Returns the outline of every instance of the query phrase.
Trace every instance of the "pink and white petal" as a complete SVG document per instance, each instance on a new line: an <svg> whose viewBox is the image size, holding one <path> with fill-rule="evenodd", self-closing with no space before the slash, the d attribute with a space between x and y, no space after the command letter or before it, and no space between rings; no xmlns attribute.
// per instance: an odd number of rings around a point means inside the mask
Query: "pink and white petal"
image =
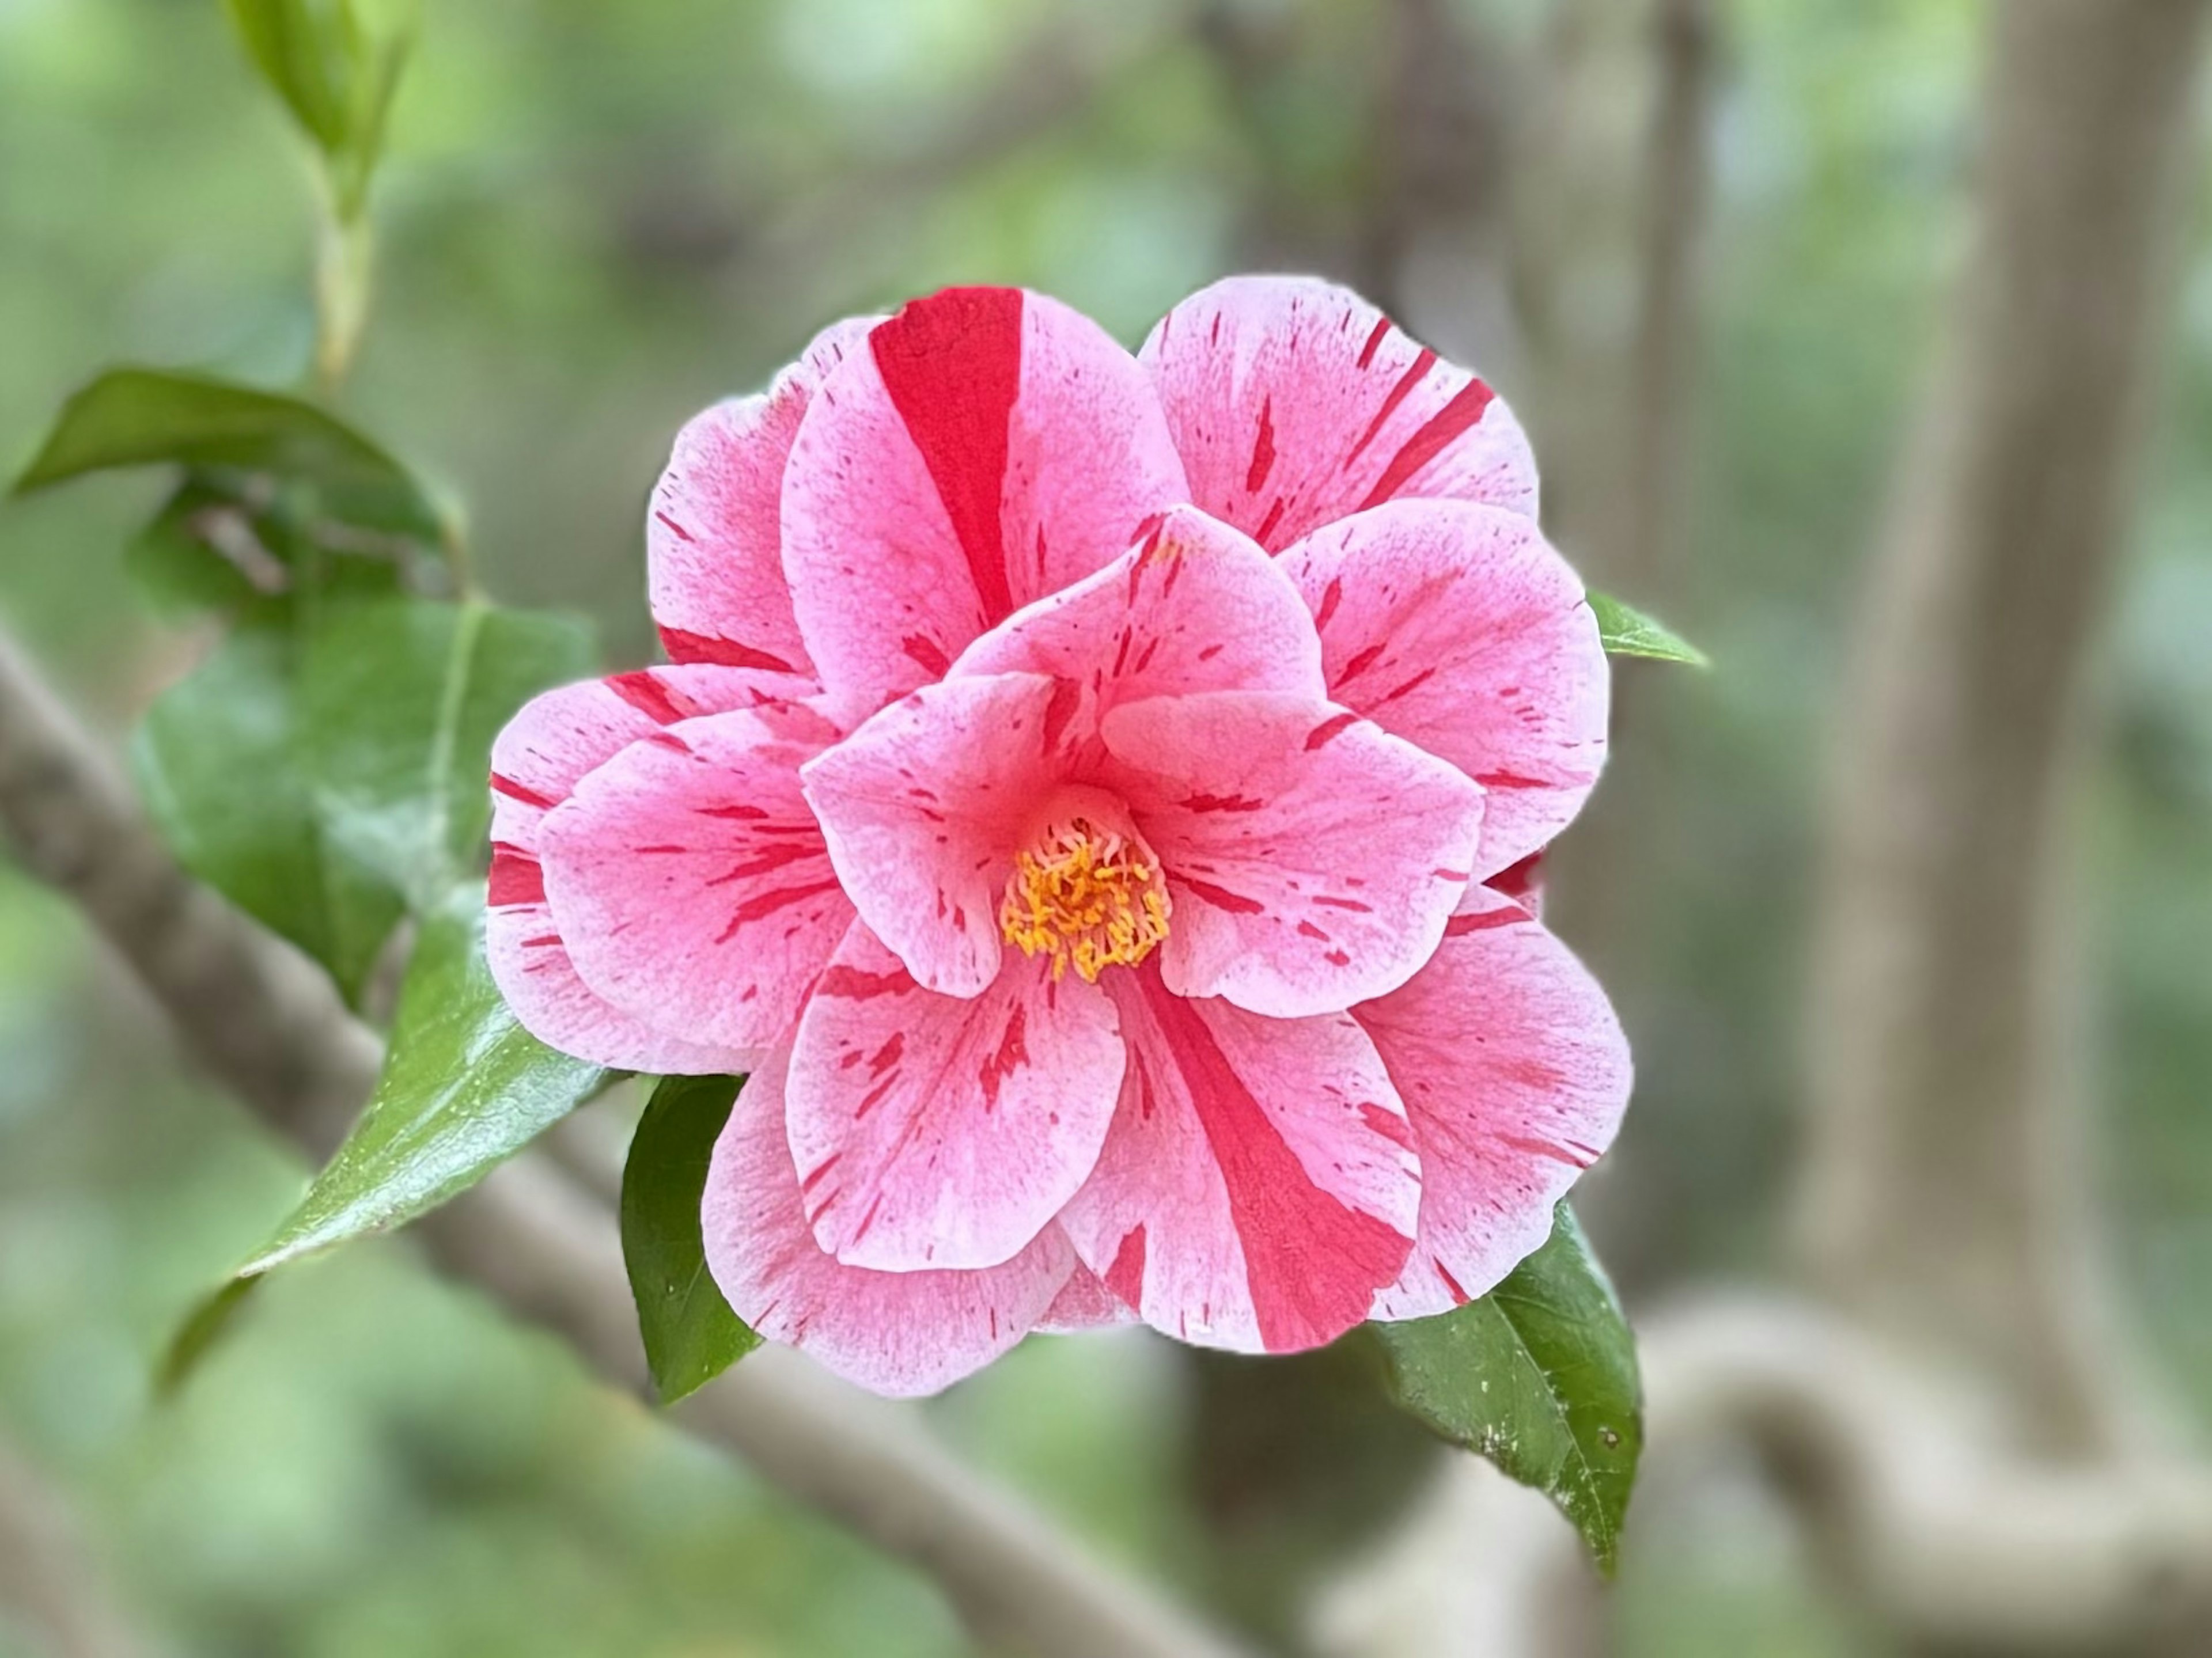
<svg viewBox="0 0 2212 1658"><path fill-rule="evenodd" d="M1146 519L1188 497L1182 469L1149 382L1133 359L1092 322L1054 301L1012 288L954 288L912 302L876 328L827 380L802 422L786 474L782 507L784 560L800 630L829 688L861 714L940 676L972 640L1023 605L1103 567L1142 537Z"/></svg>
<svg viewBox="0 0 2212 1658"><path fill-rule="evenodd" d="M493 853L484 942L489 971L516 1019L535 1037L562 1052L613 1068L667 1074L717 1074L747 1069L756 1056L752 1051L694 1042L619 1009L585 985L577 974L544 898L542 870L534 854L502 846Z"/></svg>
<svg viewBox="0 0 2212 1658"><path fill-rule="evenodd" d="M1232 689L1273 689L1318 698L1325 695L1317 635L1302 598L1280 566L1246 536L1189 506L1166 512L1145 540L1101 570L1024 608L970 645L951 670L951 677L1018 671L1048 674L1080 688L1084 698L1075 725L1086 743L1107 708L1164 694Z"/></svg>
<svg viewBox="0 0 2212 1658"><path fill-rule="evenodd" d="M1395 1320L1432 1315L1486 1292L1550 1235L1554 1205L1614 1139L1632 1090L1632 1069L1627 1045L1601 987L1566 948L1511 898L1474 887L1433 960L1402 989L1355 1010L1407 1104L1425 1175L1418 1242L1401 1278L1376 1297L1373 1316Z"/></svg>
<svg viewBox="0 0 2212 1658"><path fill-rule="evenodd" d="M624 1011L592 992L577 975L546 901L538 856L538 829L546 813L567 799L582 777L672 720L744 707L793 704L815 688L798 677L709 665L655 668L544 692L524 707L496 738L492 756L494 851L487 917L486 953L495 983L526 1029L559 1050L612 1067L667 1073L713 1073L746 1068L750 1052L699 1042Z"/></svg>
<svg viewBox="0 0 2212 1658"><path fill-rule="evenodd" d="M817 389L848 354L862 347L877 318L848 319L824 329L762 394L723 401L698 415L682 429L650 502L647 519L648 588L652 609L671 659L813 673L793 610L781 560L781 503L784 471L801 421Z"/></svg>
<svg viewBox="0 0 2212 1658"><path fill-rule="evenodd" d="M1420 1170L1402 1107L1371 1044L1347 1013L1285 1021L1250 1015L1219 999L1188 999L1172 993L1151 965L1109 976L1130 1054L1119 1107L1096 1171L1060 1219L1087 1266L1153 1327L1188 1342L1244 1351L1291 1351L1325 1344L1366 1317L1376 1291L1399 1276L1411 1246L1419 1201Z"/></svg>
<svg viewBox="0 0 2212 1658"><path fill-rule="evenodd" d="M835 867L863 920L925 987L952 996L974 996L997 980L1001 952L999 908L1015 852L1027 841L1033 816L1065 768L1060 751L1073 689L1038 674L1007 674L948 681L923 688L882 711L804 769L804 790L822 827Z"/></svg>
<svg viewBox="0 0 2212 1658"><path fill-rule="evenodd" d="M916 1396L939 1391L1012 1348L1052 1305L1076 1266L1073 1252L1058 1226L1047 1226L1028 1247L1003 1266L976 1271L878 1272L842 1265L818 1247L807 1224L784 1130L787 1057L778 1054L750 1077L714 1148L702 1206L703 1239L709 1270L735 1314L764 1338L799 1348L845 1379L883 1395Z"/></svg>
<svg viewBox="0 0 2212 1658"><path fill-rule="evenodd" d="M1516 903L1530 915L1540 920L1547 882L1547 852L1540 850L1488 877L1481 884Z"/></svg>
<svg viewBox="0 0 2212 1658"><path fill-rule="evenodd" d="M854 917L799 786L799 767L836 734L812 710L787 705L714 715L665 727L589 774L541 826L541 857L547 896L580 977L598 994L631 1014L717 1045L757 1049L788 1040L804 999Z"/></svg>
<svg viewBox="0 0 2212 1658"><path fill-rule="evenodd" d="M1325 526L1284 553L1282 562L1312 608L1322 639L1331 698L1465 771L1489 793L1477 878L1506 867L1544 846L1575 817L1596 782L1606 754L1609 666L1579 579L1528 518L1492 507L1453 501L1400 501Z"/></svg>
<svg viewBox="0 0 2212 1658"><path fill-rule="evenodd" d="M1455 768L1346 711L1308 699L1262 692L1222 692L1125 704L1105 719L1103 740L1116 765L1112 777L1165 872L1173 913L1160 957L1167 984L1180 995L1223 997L1249 1011L1286 1019L1341 1010L1401 986L1433 951L1470 876L1483 817L1483 792Z"/></svg>
<svg viewBox="0 0 2212 1658"><path fill-rule="evenodd" d="M845 1264L890 1271L988 1267L1013 1257L1046 1226L1091 1171L1112 1117L1124 1067L1117 1017L1106 993L1079 978L1054 979L1044 963L1011 955L998 981L981 995L961 999L924 990L862 924L854 924L821 980L800 1023L787 1089L788 1137L816 1241Z"/></svg>
<svg viewBox="0 0 2212 1658"><path fill-rule="evenodd" d="M681 720L744 708L808 703L819 689L809 677L706 664L649 668L564 686L538 695L520 709L495 738L491 753L492 840L535 852L537 827L545 813L568 798L582 778L632 744Z"/></svg>
<svg viewBox="0 0 2212 1658"><path fill-rule="evenodd" d="M1278 551L1330 521L1405 495L1485 501L1534 518L1537 474L1519 422L1482 380L1413 343L1375 307L1347 289L1312 277L1249 276L1226 278L1182 301L1155 328L1139 354L1158 391L1197 504Z"/></svg>
<svg viewBox="0 0 2212 1658"><path fill-rule="evenodd" d="M1135 1311L1107 1288L1103 1280L1079 1263L1056 1298L1034 1327L1040 1334L1073 1334L1103 1327L1115 1327L1141 1322Z"/></svg>

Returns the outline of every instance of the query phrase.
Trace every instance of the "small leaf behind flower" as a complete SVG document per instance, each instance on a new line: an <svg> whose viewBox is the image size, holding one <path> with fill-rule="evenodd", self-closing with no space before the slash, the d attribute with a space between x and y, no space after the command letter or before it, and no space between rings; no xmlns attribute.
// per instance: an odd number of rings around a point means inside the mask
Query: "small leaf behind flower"
<svg viewBox="0 0 2212 1658"><path fill-rule="evenodd" d="M1603 647L1609 653L1673 661L1699 667L1711 666L1706 655L1660 623L1608 595L1592 590L1585 597L1597 620Z"/></svg>
<svg viewBox="0 0 2212 1658"><path fill-rule="evenodd" d="M301 483L314 487L324 511L349 525L440 544L447 528L428 494L399 462L373 441L312 404L283 394L181 371L122 367L106 371L69 398L40 451L13 487L26 493L99 471L172 464L224 477L251 474L272 483Z"/></svg>
<svg viewBox="0 0 2212 1658"><path fill-rule="evenodd" d="M1515 1480L1546 1493L1577 1528L1599 1569L1610 1575L1643 1442L1641 1388L1633 1338L1613 1291L1567 1207L1562 1204L1550 1239L1487 1295L1436 1318L1370 1325L1386 1357L1394 1394L1402 1406L1442 1436L1483 1456Z"/></svg>
<svg viewBox="0 0 2212 1658"><path fill-rule="evenodd" d="M659 1084L638 1125L626 1163L621 1198L621 1235L650 1373L661 1403L670 1405L699 1388L761 1343L728 1307L707 1266L702 1230L702 1204L713 1147L729 1116L742 1078L668 1077Z"/></svg>
<svg viewBox="0 0 2212 1658"><path fill-rule="evenodd" d="M402 1224L463 1192L603 1086L608 1075L599 1067L555 1052L523 1030L494 984L483 956L483 892L471 886L425 921L404 981L384 1067L366 1112L291 1216L237 1276L253 1277L349 1240Z"/></svg>

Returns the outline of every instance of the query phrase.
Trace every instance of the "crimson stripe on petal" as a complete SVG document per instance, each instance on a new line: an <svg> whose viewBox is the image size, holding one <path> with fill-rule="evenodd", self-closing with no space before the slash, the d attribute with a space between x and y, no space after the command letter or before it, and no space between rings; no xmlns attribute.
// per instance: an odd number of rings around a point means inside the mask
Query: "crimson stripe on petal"
<svg viewBox="0 0 2212 1658"><path fill-rule="evenodd" d="M1395 454L1358 509L1364 511L1389 500L1425 465L1480 421L1495 394L1481 379L1472 379L1411 436Z"/></svg>
<svg viewBox="0 0 2212 1658"><path fill-rule="evenodd" d="M1395 1278L1405 1258L1407 1239L1384 1219L1352 1208L1318 1187L1224 1055L1210 1029L1188 1000L1169 991L1154 973L1139 977L1146 1000L1184 1080L1222 1177L1245 1260L1247 1282L1263 1345L1271 1351L1295 1351L1329 1339L1364 1317L1376 1286Z"/></svg>
<svg viewBox="0 0 2212 1658"><path fill-rule="evenodd" d="M1020 390L1024 300L1018 288L964 287L915 301L871 331L869 345L890 398L923 460L968 560L988 623L997 623L1013 610L1006 564L1001 515L1011 415Z"/></svg>

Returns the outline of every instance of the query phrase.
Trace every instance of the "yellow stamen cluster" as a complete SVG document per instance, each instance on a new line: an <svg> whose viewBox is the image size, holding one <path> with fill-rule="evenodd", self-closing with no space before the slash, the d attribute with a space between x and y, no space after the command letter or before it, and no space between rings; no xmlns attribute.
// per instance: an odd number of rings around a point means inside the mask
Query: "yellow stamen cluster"
<svg viewBox="0 0 2212 1658"><path fill-rule="evenodd" d="M1034 849L1018 853L1000 912L1003 938L1032 956L1049 955L1055 980L1071 965L1085 981L1095 982L1108 966L1140 963L1167 936L1170 904L1156 865L1142 846L1078 817L1048 832Z"/></svg>

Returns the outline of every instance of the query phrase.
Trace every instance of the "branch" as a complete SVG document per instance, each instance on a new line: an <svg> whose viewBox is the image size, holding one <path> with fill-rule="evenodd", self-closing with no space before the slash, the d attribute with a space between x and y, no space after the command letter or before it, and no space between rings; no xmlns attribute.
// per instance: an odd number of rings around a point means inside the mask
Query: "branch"
<svg viewBox="0 0 2212 1658"><path fill-rule="evenodd" d="M1748 1453L1804 1542L1810 1565L1835 1597L1905 1652L2063 1655L2193 1653L2212 1622L2212 1476L2184 1457L2133 1462L2036 1461L2019 1455L2004 1401L1925 1366L1851 1322L1801 1302L1767 1297L1707 1295L1638 1321L1650 1445L1631 1533L1645 1535L1678 1520L1680 1495ZM1318 1636L1328 1658L1577 1658L1606 1649L1594 1584L1572 1533L1536 1499L1472 1458L1455 1459L1415 1521L1320 1603Z"/></svg>
<svg viewBox="0 0 2212 1658"><path fill-rule="evenodd" d="M0 1606L20 1613L27 1625L50 1640L56 1658L137 1658L146 1649L112 1598L110 1588L76 1537L73 1518L61 1500L8 1443L0 1441Z"/></svg>
<svg viewBox="0 0 2212 1658"><path fill-rule="evenodd" d="M2172 264L2184 177L2197 157L2196 86L2211 6L2203 0L2012 0L1991 9L1970 242L1950 295L1950 325L1910 444L1853 643L1854 669L1843 693L1810 980L1810 1102L1802 1229L1808 1263L1828 1293L1871 1322L2012 1380L2045 1443L2095 1450L2126 1431L2112 1412L2090 1202L2071 886L2089 704L2086 676L2120 556L2174 288Z"/></svg>
<svg viewBox="0 0 2212 1658"><path fill-rule="evenodd" d="M311 964L181 872L144 822L111 762L32 671L14 642L0 634L0 825L30 871L74 900L167 1013L193 1060L318 1158L337 1144L378 1072L380 1047ZM1225 1658L1229 1649L1132 1582L1093 1564L1040 1514L959 1466L919 1428L909 1411L863 1396L786 1351L762 1350L678 1412L692 1432L736 1452L783 1491L933 1576L986 1644L1078 1658ZM519 1315L556 1330L607 1381L641 1394L647 1386L629 1289L606 1202L533 1152L515 1160L419 1226L438 1264Z"/></svg>

